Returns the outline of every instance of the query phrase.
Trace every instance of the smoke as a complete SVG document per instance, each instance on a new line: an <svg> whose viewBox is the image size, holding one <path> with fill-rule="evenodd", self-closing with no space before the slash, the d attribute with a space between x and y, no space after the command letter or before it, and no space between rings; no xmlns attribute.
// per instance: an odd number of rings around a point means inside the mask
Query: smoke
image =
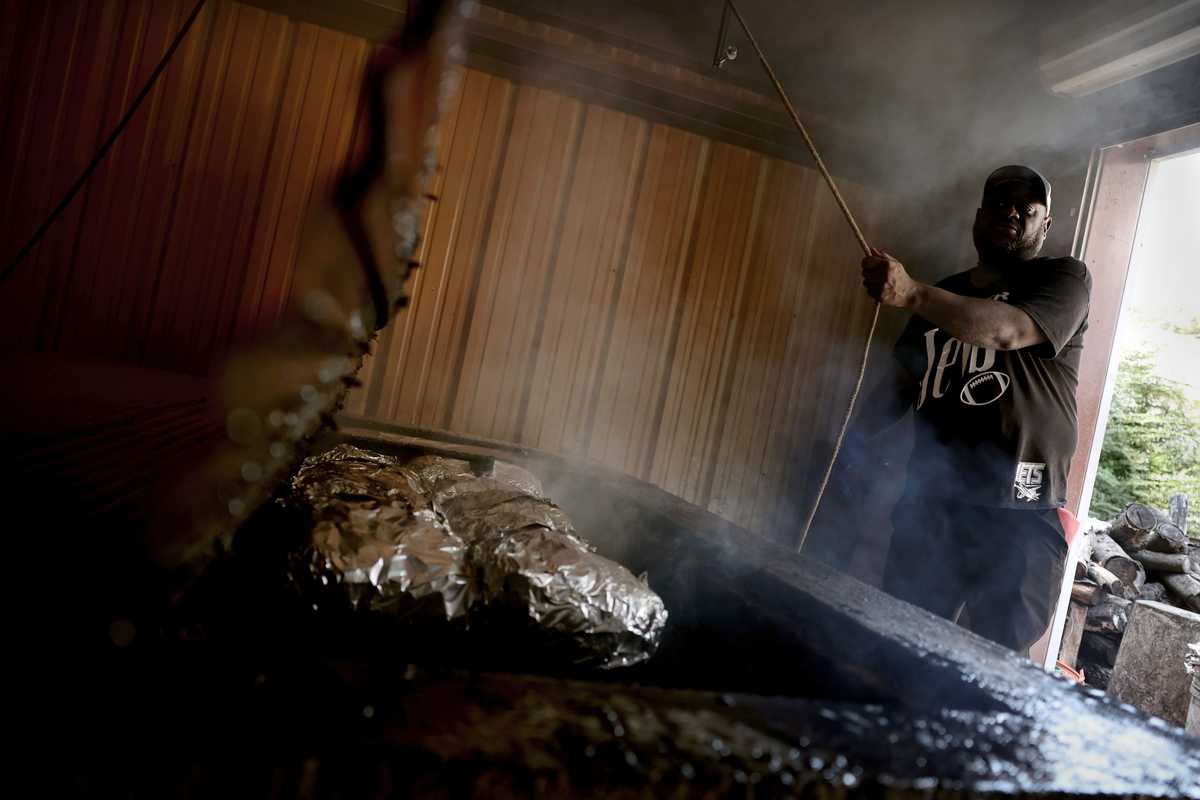
<svg viewBox="0 0 1200 800"><path fill-rule="evenodd" d="M1039 65L1042 30L1049 15L1079 14L1084 4L1006 3L952 0L809 0L803 3L739 0L739 5L807 123L835 176L850 178L891 199L874 244L898 256L917 278L931 282L975 263L970 230L986 175L1003 163L1030 163L1055 183L1055 223L1044 253L1064 254L1074 228L1074 197L1093 144L1108 130L1130 126L1132 112L1157 116L1164 112L1100 97L1078 100L1053 96L1044 87ZM633 41L662 63L690 63L695 70L753 87L763 96L774 97L744 33L732 21L728 38L742 54L717 74L709 66L721 13L721 0L602 4L537 2L522 3L520 14L554 27L594 30L593 39L621 46ZM894 429L887 436L844 452L845 469L836 473L810 545L810 553L864 577L878 577L878 558L867 564L855 553L886 551L887 511L905 480L906 433ZM858 339L838 343L808 370L803 387L780 384L780 394L806 393L807 397L777 399L797 415L836 417L853 381L862 345ZM831 454L836 428L819 441L793 441L781 513L772 514L768 535L793 544L814 498L814 487ZM639 526L601 496L571 495L572 512L611 531L615 558L638 550L626 534ZM865 393L881 381L890 362L890 344L904 321L902 313L884 312ZM526 66L523 74L555 91L572 84L572 74L555 75L563 61L550 59ZM630 351L657 347L654 337L677 320L658 326L629 325ZM571 314L606 320L612 292L598 293L585 309L573 294ZM757 374L795 370L782 352L754 353ZM579 174L612 171L614 166L585 147L573 169ZM671 189L686 200L692 185L681 180ZM564 449L581 452L587 447L566 436ZM613 437L634 442L639 433L617 431ZM557 495L554 477L542 475L553 498ZM838 218L824 214L820 225L842 225ZM541 332L531 346L535 360L543 341ZM644 270L669 270L665 263L641 265ZM769 293L762 303L784 302L782 295ZM555 347L553 332L547 327L545 347ZM638 397L639 411L653 404ZM614 244L598 241L597 252ZM624 465L635 472L633 456Z"/></svg>
<svg viewBox="0 0 1200 800"><path fill-rule="evenodd" d="M897 255L919 279L932 282L973 265L972 223L987 173L1005 163L1028 163L1048 176L1055 189L1054 223L1043 252L1053 256L1068 253L1076 226L1084 173L1092 146L1117 141L1139 126L1173 118L1191 102L1177 93L1179 74L1197 71L1196 60L1082 99L1053 96L1044 87L1039 68L1039 30L1045 22L1046 4L1021 3L813 1L789 4L744 0L740 3L836 175L847 176L887 193L892 200L875 244ZM903 422L870 442L853 441L844 449L805 553L874 584L880 583L891 525L889 513L911 468L915 484L927 479L908 459L912 429ZM778 525L767 533L780 542L793 542L814 498L814 480L831 454L834 430L822 442L795 443ZM822 387L839 404L846 395L861 343L838 344L807 384ZM892 342L906 318L898 312L885 312L864 395L886 378ZM749 45L734 25L731 37L742 54L725 72L771 95ZM709 53L712 46L694 40L678 49ZM715 2L707 16L714 36L720 7ZM1079 4L1062 4L1049 13L1079 13Z"/></svg>
<svg viewBox="0 0 1200 800"><path fill-rule="evenodd" d="M1063 189L1046 253L1064 252L1070 247L1078 189L1092 146L1120 141L1121 132L1190 113L1194 121L1200 92L1185 76L1200 64L1196 58L1082 98L1059 97L1047 91L1039 62L1047 48L1088 24L1091 4L938 0L915 3L898 0L813 0L803 3L773 3L762 0L742 0L740 5L803 117L833 121L817 140L834 172L855 174L892 194L896 202L888 221L888 240L880 245L901 257L921 278L933 280L959 270L971 259L970 222L985 177L996 165L1029 162ZM746 55L732 68L739 78L756 81L760 91L771 91L739 30L734 39Z"/></svg>
<svg viewBox="0 0 1200 800"><path fill-rule="evenodd" d="M741 0L740 6L836 176L850 176L888 194L892 201L873 244L896 255L916 278L930 283L975 264L972 225L985 177L998 165L1024 162L1042 171L1055 187L1054 223L1042 252L1049 257L1068 254L1076 227L1083 177L1093 145L1114 143L1135 130L1196 118L1200 82L1185 78L1200 65L1196 58L1082 98L1061 97L1048 92L1039 64L1050 38L1071 36L1094 9L1083 1L1062 3L866 0L811 0L802 4ZM888 524L879 512L904 469L904 454L893 451L894 432L844 452L832 483L807 552L843 569L851 567L846 540L886 547L886 538L874 533ZM785 501L793 519L802 520L813 498L812 477L832 450L833 430L825 441L795 456L807 478L793 481ZM899 312L884 311L863 397L890 374L889 348L907 317ZM744 55L724 70L766 93L773 93L745 37L734 22L730 38ZM830 364L856 364L857 360L831 353ZM838 376L825 375L820 386L841 387ZM721 3L714 3L714 31ZM875 497L882 483L885 501Z"/></svg>
<svg viewBox="0 0 1200 800"><path fill-rule="evenodd" d="M1092 146L1140 117L1162 118L1179 99L1167 91L1138 106L1127 88L1082 99L1058 97L1047 92L1039 65L1043 29L1083 13L1089 4L942 0L807 0L803 3L739 0L739 5L836 176L851 179L890 199L872 243L898 256L918 279L931 282L974 265L972 224L986 175L1002 164L1027 163L1046 174L1055 187L1054 223L1043 253L1065 255L1075 228L1079 190ZM654 59L750 87L767 98L775 95L743 31L731 19L728 40L741 54L718 73L711 68L723 0L599 3L532 1L520 3L519 15ZM877 582L890 524L887 513L905 481L909 434L902 426L875 440L846 447L806 552L861 577ZM775 402L800 418L838 419L855 376L863 342L858 338L837 343L805 369L802 387L781 382ZM790 452L780 511L766 516L765 534L792 545L815 498L815 487L832 452L836 426L816 441L789 441ZM603 497L576 492L569 497L575 514L612 531L613 557L637 552L636 542L622 537L639 527ZM864 398L889 374L891 344L906 319L903 314L885 310L872 352ZM538 64L524 63L523 79L559 92L577 80L564 60L551 57ZM627 351L654 350L680 320L626 325ZM608 324L612 291L570 295L571 315ZM603 158L577 141L576 175L624 170L623 157ZM750 374L793 374L784 349L752 353ZM637 397L639 418L608 434L632 449L649 423L644 418L655 400ZM562 450L586 453L591 425L565 419ZM557 328L545 327L530 343L530 364L555 343ZM726 513L719 484L698 493L709 506ZM771 409L737 405L744 383L734 383L729 407L744 415ZM680 178L662 195L676 194L683 209L694 185ZM623 454L626 471L647 473L653 459ZM641 264L642 275L657 270L674 281L665 262ZM768 293L753 307L788 302L783 292ZM666 419L682 404L661 389ZM842 221L829 213L814 224L839 227ZM526 387L526 394L554 390L551 382ZM705 481L689 474L678 482L692 487ZM625 245L598 240L595 252ZM707 177L695 184L702 208ZM658 291L656 281L646 280L637 291ZM647 151L644 161L659 169L655 154ZM542 475L555 498L554 477ZM616 282L634 279L614 269ZM805 297L816 309L824 298ZM757 473L760 464L736 466ZM774 224L788 224L783 211ZM584 102L605 103L585 94ZM581 361L592 356L581 346Z"/></svg>

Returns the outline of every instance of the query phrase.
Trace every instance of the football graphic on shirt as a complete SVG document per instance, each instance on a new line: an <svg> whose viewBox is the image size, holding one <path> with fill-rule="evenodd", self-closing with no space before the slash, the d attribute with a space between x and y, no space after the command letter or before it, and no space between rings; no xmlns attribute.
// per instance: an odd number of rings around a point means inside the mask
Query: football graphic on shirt
<svg viewBox="0 0 1200 800"><path fill-rule="evenodd" d="M961 403L972 406L983 406L994 402L1004 395L1010 384L1011 380L1007 374L997 371L990 371L973 376L963 387L960 394Z"/></svg>

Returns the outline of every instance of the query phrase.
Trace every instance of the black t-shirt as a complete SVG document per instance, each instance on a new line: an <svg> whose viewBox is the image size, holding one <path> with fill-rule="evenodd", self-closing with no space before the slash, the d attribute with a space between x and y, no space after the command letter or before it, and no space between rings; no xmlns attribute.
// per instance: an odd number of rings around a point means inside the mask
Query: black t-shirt
<svg viewBox="0 0 1200 800"><path fill-rule="evenodd" d="M967 271L938 282L938 287L957 294L1006 302L1026 312L1047 337L1043 344L1017 350L997 351L962 343L920 317L913 317L897 342L894 356L918 381L915 409L916 442L909 468L908 493L949 498L972 505L1014 508L1050 508L1065 505L1067 472L1077 438L1076 392L1083 334L1086 329L1091 280L1085 264L1072 258L1035 258L984 287L973 286Z"/></svg>

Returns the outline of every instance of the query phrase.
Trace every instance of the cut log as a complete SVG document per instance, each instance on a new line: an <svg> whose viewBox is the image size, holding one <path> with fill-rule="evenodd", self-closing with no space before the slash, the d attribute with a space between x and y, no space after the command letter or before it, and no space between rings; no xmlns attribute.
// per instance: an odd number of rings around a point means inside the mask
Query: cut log
<svg viewBox="0 0 1200 800"><path fill-rule="evenodd" d="M1094 582L1087 580L1073 582L1071 592L1071 602L1087 606L1092 606L1102 601L1109 593ZM1159 586L1165 593L1165 587Z"/></svg>
<svg viewBox="0 0 1200 800"><path fill-rule="evenodd" d="M1161 521L1157 526L1143 549L1156 552L1173 554L1186 553L1188 544L1188 538L1181 528L1169 521Z"/></svg>
<svg viewBox="0 0 1200 800"><path fill-rule="evenodd" d="M1179 605L1189 610L1200 613L1200 579L1188 573L1180 574L1165 574L1161 577L1161 581L1166 587L1173 600Z"/></svg>
<svg viewBox="0 0 1200 800"><path fill-rule="evenodd" d="M1139 600L1145 600L1157 602L1170 602L1167 598L1167 591L1165 586L1159 582L1148 582L1143 587L1138 597Z"/></svg>
<svg viewBox="0 0 1200 800"><path fill-rule="evenodd" d="M1123 510L1109 528L1108 535L1118 544L1127 550L1143 550L1151 538L1159 519L1154 509L1139 503L1132 503Z"/></svg>
<svg viewBox="0 0 1200 800"><path fill-rule="evenodd" d="M1128 555L1124 549L1109 536L1103 533L1097 533L1093 541L1092 560L1118 577L1127 589L1132 588L1134 597L1145 581L1145 572L1142 566Z"/></svg>
<svg viewBox="0 0 1200 800"><path fill-rule="evenodd" d="M1091 559L1091 555L1095 533L1090 530L1083 534L1077 558L1082 561L1087 561Z"/></svg>
<svg viewBox="0 0 1200 800"><path fill-rule="evenodd" d="M1074 581L1081 581L1086 579L1087 566L1088 562L1085 560L1081 559L1075 562L1075 570Z"/></svg>
<svg viewBox="0 0 1200 800"><path fill-rule="evenodd" d="M1129 609L1133 604L1128 600L1111 595L1088 609L1085 625L1085 630L1117 636L1122 635L1127 624Z"/></svg>
<svg viewBox="0 0 1200 800"><path fill-rule="evenodd" d="M1168 515L1172 523L1178 527L1186 534L1187 528L1187 519L1189 503L1188 496L1183 493L1176 493L1171 496L1169 500L1169 510Z"/></svg>
<svg viewBox="0 0 1200 800"><path fill-rule="evenodd" d="M1131 552L1130 557L1142 565L1146 572L1159 573L1181 573L1188 572L1189 560L1187 554L1177 553L1164 553L1145 550Z"/></svg>
<svg viewBox="0 0 1200 800"><path fill-rule="evenodd" d="M1058 660L1074 670L1076 666L1081 639L1084 632L1087 613L1087 606L1073 600L1069 604L1064 626Z"/></svg>
<svg viewBox="0 0 1200 800"><path fill-rule="evenodd" d="M1200 616L1179 608L1157 603L1139 602L1130 609L1127 627L1112 674L1108 692L1114 698L1176 725L1183 725L1187 716L1191 678L1187 671L1185 659L1189 643L1200 640Z"/></svg>
<svg viewBox="0 0 1200 800"><path fill-rule="evenodd" d="M1118 577L1100 565L1093 562L1085 562L1083 566L1086 578L1097 584L1107 592L1118 595L1123 595L1125 591L1124 585Z"/></svg>

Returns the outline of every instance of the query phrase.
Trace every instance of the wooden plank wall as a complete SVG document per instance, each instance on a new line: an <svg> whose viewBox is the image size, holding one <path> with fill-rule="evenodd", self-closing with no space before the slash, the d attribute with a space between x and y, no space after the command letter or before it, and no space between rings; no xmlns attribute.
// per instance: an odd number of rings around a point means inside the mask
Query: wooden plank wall
<svg viewBox="0 0 1200 800"><path fill-rule="evenodd" d="M856 280L857 247L812 169L480 72L469 71L444 123L440 171L411 305L382 335L348 411L377 419L496 438L596 460L645 478L749 528L788 537L806 506L849 391L871 310ZM0 288L4 349L50 351L203 374L239 340L271 325L286 299L300 230L313 197L323 194L353 138L353 91L368 49L366 41L223 0L212 1L116 149L13 280ZM101 0L67 3L0 2L0 153L0 189L6 193L2 255L6 261L68 187L142 84L192 4L183 0ZM843 188L871 234L883 198L848 182Z"/></svg>
<svg viewBox="0 0 1200 800"><path fill-rule="evenodd" d="M170 65L99 170L10 281L0 287L0 333L7 351L52 351L202 374L236 341L273 323L285 303L298 237L312 196L325 190L350 143L356 87L368 50L366 41L229 1L209 1ZM6 264L71 185L140 90L194 4L189 0L91 0L87 2L6 0L0 4L0 178L5 210L0 225L0 256Z"/></svg>
<svg viewBox="0 0 1200 800"><path fill-rule="evenodd" d="M857 280L857 246L814 170L551 92L468 71L457 103L445 121L437 203L427 219L423 263L414 280L412 310L383 334L347 411L374 419L488 437L596 460L644 478L747 527L790 537L809 498L849 392L872 309ZM882 198L846 183L848 199L872 231Z"/></svg>

